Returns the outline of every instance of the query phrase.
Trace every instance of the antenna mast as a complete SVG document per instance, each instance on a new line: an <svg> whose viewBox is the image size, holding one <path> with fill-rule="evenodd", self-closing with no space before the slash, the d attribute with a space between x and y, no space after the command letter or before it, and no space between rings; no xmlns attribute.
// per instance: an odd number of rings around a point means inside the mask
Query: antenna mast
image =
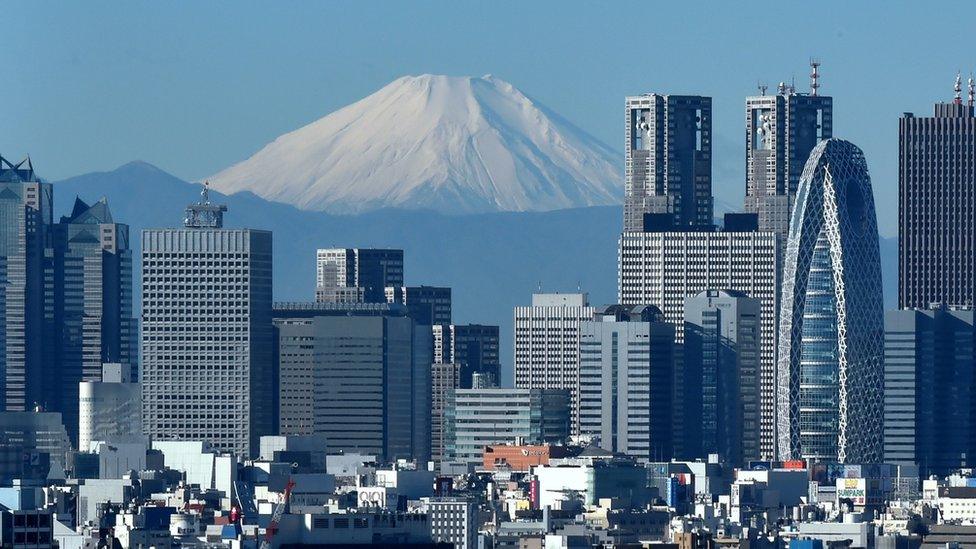
<svg viewBox="0 0 976 549"><path fill-rule="evenodd" d="M811 58L809 63L811 68L811 75L810 73L811 83L810 85L811 89L811 96L818 96L818 89L820 88L819 79L819 67L822 63L817 59Z"/></svg>
<svg viewBox="0 0 976 549"><path fill-rule="evenodd" d="M955 80L954 89L954 104L958 105L962 105L961 95L962 85L961 76L961 72L957 71L957 75Z"/></svg>

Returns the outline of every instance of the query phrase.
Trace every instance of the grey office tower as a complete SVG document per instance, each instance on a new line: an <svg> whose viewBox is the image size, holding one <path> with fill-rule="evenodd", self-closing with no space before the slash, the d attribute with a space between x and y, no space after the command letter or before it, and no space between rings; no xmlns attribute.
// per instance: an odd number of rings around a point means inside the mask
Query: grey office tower
<svg viewBox="0 0 976 549"><path fill-rule="evenodd" d="M762 95L746 98L746 211L759 214L759 230L775 232L785 239L788 233L789 219L802 171L811 151L820 141L832 137L832 97L818 95L817 71L819 64L813 62L812 89L809 94L796 92L793 86L780 83L775 94L767 95L763 86Z"/></svg>
<svg viewBox="0 0 976 549"><path fill-rule="evenodd" d="M976 305L976 171L976 118L974 114L974 83L970 77L968 102L964 105L961 99L961 83L957 76L955 101L936 104L933 117L918 117L906 112L899 123L899 308L927 308L934 303L970 307Z"/></svg>
<svg viewBox="0 0 976 549"><path fill-rule="evenodd" d="M257 455L259 436L273 433L275 410L272 346L272 235L269 231L223 228L222 215L226 208L210 202L205 188L201 202L189 206L183 228L147 229L142 232L142 384L144 433L156 439L207 440L219 449L246 456Z"/></svg>
<svg viewBox="0 0 976 549"><path fill-rule="evenodd" d="M976 334L973 311L940 308L925 310L895 310L886 312L884 344L884 463L919 464L924 478L931 475L945 476L959 469L976 466L976 400L973 396Z"/></svg>
<svg viewBox="0 0 976 549"><path fill-rule="evenodd" d="M624 231L641 231L644 225L644 213L665 214L670 216L674 225L683 227L712 225L713 203L711 187L711 97L645 94L626 98L625 111L625 186Z"/></svg>
<svg viewBox="0 0 976 549"><path fill-rule="evenodd" d="M376 455L389 460L414 459L423 464L430 458L432 345L429 327L417 325L407 314L407 308L396 304L299 304L275 304L274 313L278 343L281 401L281 428L283 434L313 434L325 436L329 452L358 452Z"/></svg>
<svg viewBox="0 0 976 549"><path fill-rule="evenodd" d="M760 459L761 414L760 389L760 326L761 302L741 292L730 290L708 290L685 299L684 316L684 373L683 402L685 406L687 447L694 456L719 454L733 465L742 466L750 460Z"/></svg>
<svg viewBox="0 0 976 549"><path fill-rule="evenodd" d="M48 392L45 385L53 374L56 347L50 344L54 337L53 311L47 306L53 298L52 272L53 268L52 229L53 186L38 179L29 158L15 164L0 156L0 263L4 275L2 287L3 296L3 362L2 388L3 408L9 411L23 411L45 401Z"/></svg>

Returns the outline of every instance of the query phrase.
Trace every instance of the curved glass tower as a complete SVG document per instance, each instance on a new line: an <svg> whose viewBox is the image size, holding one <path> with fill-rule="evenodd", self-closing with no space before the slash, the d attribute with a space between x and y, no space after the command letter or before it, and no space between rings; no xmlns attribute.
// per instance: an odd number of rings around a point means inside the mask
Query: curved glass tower
<svg viewBox="0 0 976 549"><path fill-rule="evenodd" d="M883 312L877 225L870 179L862 150L845 140L829 139L816 146L805 165L792 214L786 250L781 303L777 367L777 444L779 459L804 459L858 463L879 463L882 456Z"/></svg>

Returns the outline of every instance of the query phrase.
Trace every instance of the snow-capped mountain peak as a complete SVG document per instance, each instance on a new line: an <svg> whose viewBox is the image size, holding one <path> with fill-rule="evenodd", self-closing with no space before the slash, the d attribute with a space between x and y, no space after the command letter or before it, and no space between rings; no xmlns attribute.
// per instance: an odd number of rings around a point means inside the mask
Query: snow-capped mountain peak
<svg viewBox="0 0 976 549"><path fill-rule="evenodd" d="M386 207L435 210L451 213L546 210L619 203L622 195L622 156L504 81L490 75L478 78L423 75L401 77L369 96L273 141L249 158L210 177L212 186L223 193L250 191L266 199L292 204L303 209L348 214Z"/></svg>

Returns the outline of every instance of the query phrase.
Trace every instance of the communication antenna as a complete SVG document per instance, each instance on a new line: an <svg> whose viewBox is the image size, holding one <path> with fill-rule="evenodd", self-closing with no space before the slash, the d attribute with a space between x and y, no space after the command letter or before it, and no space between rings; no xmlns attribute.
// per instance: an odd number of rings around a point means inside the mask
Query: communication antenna
<svg viewBox="0 0 976 549"><path fill-rule="evenodd" d="M974 81L973 75L971 72L968 81L968 106L973 107L976 102L976 81Z"/></svg>
<svg viewBox="0 0 976 549"><path fill-rule="evenodd" d="M961 72L957 71L954 87L954 104L961 105L962 102L961 97L962 83L961 76Z"/></svg>
<svg viewBox="0 0 976 549"><path fill-rule="evenodd" d="M811 96L818 96L818 90L820 86L819 81L819 68L821 64L819 60L815 58L811 58L809 63L811 68L810 79L811 77Z"/></svg>
<svg viewBox="0 0 976 549"><path fill-rule="evenodd" d="M761 96L765 96L768 86L764 82L758 81L757 82L757 87L759 91Z"/></svg>

